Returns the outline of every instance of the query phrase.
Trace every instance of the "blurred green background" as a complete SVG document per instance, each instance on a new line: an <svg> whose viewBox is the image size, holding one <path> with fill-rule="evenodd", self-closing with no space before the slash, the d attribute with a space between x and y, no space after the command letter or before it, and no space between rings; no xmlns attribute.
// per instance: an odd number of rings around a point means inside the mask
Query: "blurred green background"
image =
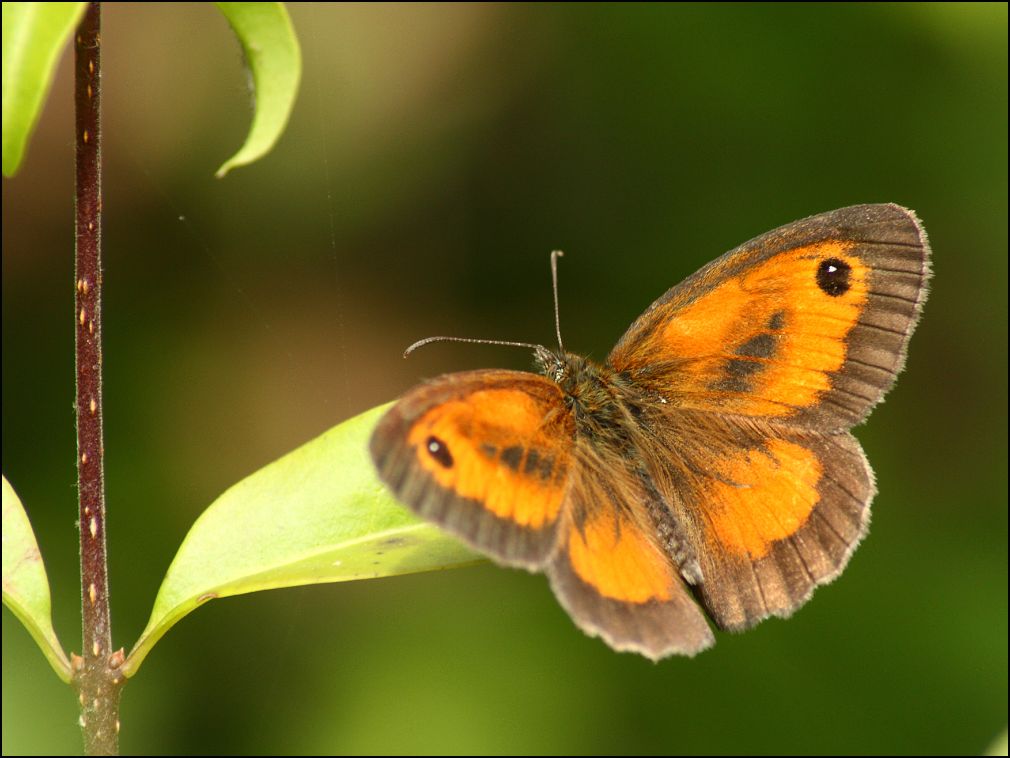
<svg viewBox="0 0 1010 758"><path fill-rule="evenodd" d="M108 4L104 13L106 432L114 638L128 649L141 631L173 552L200 511L230 484L342 420L397 396L425 376L476 367L529 368L528 354L503 348L443 344L401 359L406 344L434 333L552 342L548 250L562 247L561 307L566 346L602 359L630 322L659 294L723 251L780 224L847 204L892 201L918 210L932 239L936 277L905 375L859 433L878 477L872 530L843 576L789 621L770 621L744 635L718 634L717 646L696 659L653 663L611 650L576 631L541 577L492 566L251 595L207 604L170 631L124 692L122 746L128 753L724 753L979 753L1004 729L1007 708L1007 5L598 5L290 6L306 59L303 86L289 129L269 157L218 182L212 172L244 139L249 114L238 45L212 6ZM67 649L79 649L73 411L72 97L67 55L19 176L3 182L3 469L28 508L50 573L57 629ZM3 753L79 752L76 703L11 614L3 611Z"/></svg>

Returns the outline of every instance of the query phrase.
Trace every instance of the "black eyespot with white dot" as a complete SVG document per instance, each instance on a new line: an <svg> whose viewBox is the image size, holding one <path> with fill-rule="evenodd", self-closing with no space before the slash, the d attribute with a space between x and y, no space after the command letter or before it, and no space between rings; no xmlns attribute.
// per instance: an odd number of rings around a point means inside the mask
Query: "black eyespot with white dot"
<svg viewBox="0 0 1010 758"><path fill-rule="evenodd" d="M851 287L850 277L851 273L851 266L844 261L836 258L822 260L817 269L816 279L818 287L826 294L832 297L838 297L848 292Z"/></svg>
<svg viewBox="0 0 1010 758"><path fill-rule="evenodd" d="M441 440L434 436L429 436L425 444L426 450L433 459L445 468L451 468L454 463L454 459L450 453L447 445Z"/></svg>

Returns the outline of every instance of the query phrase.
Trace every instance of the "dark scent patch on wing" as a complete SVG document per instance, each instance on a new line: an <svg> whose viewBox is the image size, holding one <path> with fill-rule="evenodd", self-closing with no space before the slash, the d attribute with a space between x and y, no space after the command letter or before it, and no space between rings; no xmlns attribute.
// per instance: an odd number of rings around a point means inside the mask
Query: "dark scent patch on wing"
<svg viewBox="0 0 1010 758"><path fill-rule="evenodd" d="M733 353L739 358L732 358L727 361L723 370L723 376L710 385L711 389L724 392L744 393L752 391L752 376L768 368L761 360L775 357L777 345L777 336L769 333L761 333L742 343ZM784 315L780 312L773 315L769 322L769 327L781 326L784 322Z"/></svg>
<svg viewBox="0 0 1010 758"><path fill-rule="evenodd" d="M554 466L554 460L553 456L544 456L537 450L532 448L527 451L527 455L523 467L523 473L535 475L544 481L549 481L553 472Z"/></svg>
<svg viewBox="0 0 1010 758"><path fill-rule="evenodd" d="M523 458L524 449L519 446L511 446L506 448L502 451L500 459L503 464L514 471L518 470Z"/></svg>
<svg viewBox="0 0 1010 758"><path fill-rule="evenodd" d="M711 389L724 392L743 393L751 391L752 387L750 379L753 375L763 370L766 366L760 362L753 360L733 358L727 361L723 376L711 384Z"/></svg>
<svg viewBox="0 0 1010 758"><path fill-rule="evenodd" d="M766 333L760 334L748 340L735 351L736 355L744 357L761 358L770 358L775 354L776 341L775 336Z"/></svg>
<svg viewBox="0 0 1010 758"><path fill-rule="evenodd" d="M764 368L763 364L752 360L740 359L732 359L728 361L726 368L726 374L732 378L745 379L760 371Z"/></svg>
<svg viewBox="0 0 1010 758"><path fill-rule="evenodd" d="M552 477L555 472L555 459L553 455L546 454L535 448L525 448L521 446L511 446L501 449L491 443L480 443L479 448L480 452L487 458L491 460L498 460L504 466L516 472L521 470L523 474L535 476L545 482L551 481Z"/></svg>

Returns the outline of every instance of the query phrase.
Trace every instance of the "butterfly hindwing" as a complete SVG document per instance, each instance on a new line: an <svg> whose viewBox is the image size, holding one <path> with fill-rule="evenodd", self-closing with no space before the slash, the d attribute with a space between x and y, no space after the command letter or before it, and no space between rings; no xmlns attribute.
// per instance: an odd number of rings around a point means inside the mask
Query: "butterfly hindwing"
<svg viewBox="0 0 1010 758"><path fill-rule="evenodd" d="M646 505L652 499L643 482L618 462L610 459L605 467L581 464L571 485L569 505L561 529L558 550L546 568L555 594L576 623L590 635L603 637L613 649L634 651L656 660L671 654L693 655L713 645L714 639L702 612L689 593L670 554L663 548Z"/></svg>
<svg viewBox="0 0 1010 758"><path fill-rule="evenodd" d="M743 426L734 420L695 412L681 412L667 423L668 435L649 455L647 464L653 483L673 518L672 543L681 546L683 575L697 585L707 610L723 629L747 628L769 616L787 616L807 601L814 589L838 576L867 529L874 488L873 476L857 441L847 432L824 434L801 429L750 424Z"/></svg>
<svg viewBox="0 0 1010 758"><path fill-rule="evenodd" d="M554 548L557 526L567 487L574 430L558 386L544 377L524 372L489 370L450 374L428 382L409 392L382 418L371 439L371 451L381 478L404 503L422 516L442 525L472 546L510 565L539 568Z"/></svg>

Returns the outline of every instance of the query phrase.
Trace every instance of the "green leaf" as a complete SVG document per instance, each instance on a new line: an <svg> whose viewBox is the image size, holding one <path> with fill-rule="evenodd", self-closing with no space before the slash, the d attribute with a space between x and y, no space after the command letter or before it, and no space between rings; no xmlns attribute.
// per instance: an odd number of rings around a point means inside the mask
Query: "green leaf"
<svg viewBox="0 0 1010 758"><path fill-rule="evenodd" d="M246 62L250 70L254 92L254 116L250 131L242 148L220 167L216 173L219 178L235 167L252 163L270 150L284 130L296 97L301 74L301 51L289 16L283 3L261 2L215 3L225 16L242 45Z"/></svg>
<svg viewBox="0 0 1010 758"><path fill-rule="evenodd" d="M377 478L367 447L372 430L387 407L379 407L341 424L232 486L200 516L183 542L161 586L148 625L124 665L125 675L132 676L157 640L177 621L207 600L266 589L387 576L468 565L478 560L476 555L433 525L423 522L395 501Z"/></svg>
<svg viewBox="0 0 1010 758"><path fill-rule="evenodd" d="M52 626L50 589L44 566L30 522L19 498L4 476L2 482L2 546L3 602L26 627L60 678L67 683L72 679L70 665Z"/></svg>
<svg viewBox="0 0 1010 758"><path fill-rule="evenodd" d="M985 753L988 756L1007 756L1008 752L1008 733L1006 727L1000 736L991 744Z"/></svg>
<svg viewBox="0 0 1010 758"><path fill-rule="evenodd" d="M8 177L13 176L20 166L28 140L37 121L54 74L59 55L84 12L87 4L78 2L3 2L2 7L2 172Z"/></svg>

